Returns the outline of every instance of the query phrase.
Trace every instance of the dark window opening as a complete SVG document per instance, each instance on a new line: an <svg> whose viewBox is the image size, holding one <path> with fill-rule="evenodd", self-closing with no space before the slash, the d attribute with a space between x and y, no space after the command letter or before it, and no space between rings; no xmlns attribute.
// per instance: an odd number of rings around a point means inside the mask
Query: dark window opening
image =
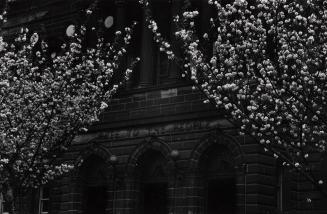
<svg viewBox="0 0 327 214"><path fill-rule="evenodd" d="M142 200L141 212L139 213L146 214L167 214L168 212L168 187L167 183L147 183L143 184L141 192L143 201Z"/></svg>
<svg viewBox="0 0 327 214"><path fill-rule="evenodd" d="M277 163L275 178L276 180L275 198L276 204L276 208L280 214L281 213L282 213L290 210L291 198L291 191L292 185L289 172L283 166L281 163Z"/></svg>
<svg viewBox="0 0 327 214"><path fill-rule="evenodd" d="M228 178L220 178L212 180L209 180L207 184L207 192L206 209L208 214L216 214L220 213L225 214L235 214L236 208L236 189L235 180L231 177L232 178L226 177Z"/></svg>
<svg viewBox="0 0 327 214"><path fill-rule="evenodd" d="M218 177L222 175L233 175L234 173L234 164L232 156L232 154L225 146L219 145L214 145L216 146L209 147L206 152L202 155L200 165L200 170L202 175L206 178L214 178Z"/></svg>
<svg viewBox="0 0 327 214"><path fill-rule="evenodd" d="M235 214L236 212L237 197L236 186L236 182L234 168L234 163L233 156L229 149L225 146L216 144L211 146L202 154L199 167L200 167L200 172L202 176L203 187L202 198L203 196L202 207L204 213L212 214L216 214L220 213L225 214Z"/></svg>
<svg viewBox="0 0 327 214"><path fill-rule="evenodd" d="M92 155L86 159L83 164L81 168L82 194L82 208L83 214L105 214L108 199L107 188L108 175L107 174L107 167L103 159L95 155Z"/></svg>
<svg viewBox="0 0 327 214"><path fill-rule="evenodd" d="M107 190L105 186L90 186L92 187L87 187L85 188L84 197L85 203L84 214L105 214L106 207L107 201Z"/></svg>
<svg viewBox="0 0 327 214"><path fill-rule="evenodd" d="M153 150L148 150L139 158L138 163L138 172L137 177L139 178L140 182L139 202L138 207L139 214L168 214L168 187L167 164L166 160L160 152Z"/></svg>

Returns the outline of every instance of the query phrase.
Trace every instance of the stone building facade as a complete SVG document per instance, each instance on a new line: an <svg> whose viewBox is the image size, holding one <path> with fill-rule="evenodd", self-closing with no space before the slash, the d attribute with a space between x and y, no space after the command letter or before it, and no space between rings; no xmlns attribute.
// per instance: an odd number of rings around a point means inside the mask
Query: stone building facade
<svg viewBox="0 0 327 214"><path fill-rule="evenodd" d="M126 88L110 104L107 112L103 114L100 122L92 127L88 133L75 139L73 148L66 154L66 158L76 162L84 160L80 167L68 175L31 194L20 207L20 213L81 214L214 214L275 214L282 213L294 214L301 213L322 214L327 213L326 201L312 186L296 173L282 168L275 159L265 153L262 147L249 137L239 136L237 131L222 112L203 102L204 98L201 92L192 89L191 83L182 78L178 67L166 59L152 40L152 35L143 22L144 17L142 9L135 0L102 0L94 24L111 16L114 23L106 31L109 37L116 29L121 29L135 20L139 21L126 62L136 56L141 56L141 61ZM57 44L66 40L65 31L68 25L80 23L80 10L92 1L64 0L35 1L17 0L10 3L9 21L3 28L9 34L16 31L19 27L26 26L38 30L51 41L50 47L55 53ZM163 31L163 36L170 39L173 28L171 16L180 12L181 0L166 1L162 0L154 1L154 17ZM209 14L208 4L194 0L194 4L204 14ZM201 31L205 31L207 16L202 16L199 20ZM318 164L317 168L324 167Z"/></svg>

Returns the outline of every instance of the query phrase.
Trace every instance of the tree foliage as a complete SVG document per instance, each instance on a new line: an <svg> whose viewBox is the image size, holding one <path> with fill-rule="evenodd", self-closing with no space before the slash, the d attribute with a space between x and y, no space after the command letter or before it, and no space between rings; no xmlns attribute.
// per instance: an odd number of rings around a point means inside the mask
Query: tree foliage
<svg viewBox="0 0 327 214"><path fill-rule="evenodd" d="M284 165L294 168L305 175L316 186L322 185L324 181L314 175L310 156L317 153L324 153L326 149L327 115L326 109L327 89L326 81L327 75L327 1L323 0L310 1L298 0L294 1L278 0L259 0L255 1L237 0L229 2L209 0L207 6L215 11L210 19L211 28L204 32L198 32L199 16L204 15L195 10L184 9L181 14L175 17L177 28L175 35L177 39L182 45L182 54L178 56L163 39L158 31L158 26L150 14L147 19L149 28L153 31L155 40L161 44L161 49L182 66L183 75L192 79L194 83L208 98L205 102L210 102L220 111L224 111L229 119L240 128L240 134L250 135L276 158L281 160ZM150 11L149 1L141 1L142 5Z"/></svg>
<svg viewBox="0 0 327 214"><path fill-rule="evenodd" d="M16 190L29 187L37 187L71 170L74 166L70 163L63 162L62 155L69 147L77 134L87 131L87 127L98 120L99 114L106 108L107 104L120 86L127 80L138 58L125 69L122 65L122 58L126 53L126 47L130 41L133 27L127 27L124 32L117 31L115 41L111 43L106 43L103 38L99 38L95 48L85 47L84 42L86 27L76 27L74 34L68 43L61 46L61 54L53 55L49 52L47 43L41 39L37 33L30 33L27 29L23 29L13 41L6 41L0 36L0 192L5 196L6 200L12 200ZM90 15L92 13L89 9L86 14Z"/></svg>

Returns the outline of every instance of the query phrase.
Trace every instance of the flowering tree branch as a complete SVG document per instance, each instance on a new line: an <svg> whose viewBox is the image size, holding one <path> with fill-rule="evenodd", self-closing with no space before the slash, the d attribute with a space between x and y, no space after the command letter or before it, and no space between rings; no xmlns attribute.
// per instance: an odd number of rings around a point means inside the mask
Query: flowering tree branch
<svg viewBox="0 0 327 214"><path fill-rule="evenodd" d="M67 162L63 162L62 155L70 146L75 136L86 131L88 126L98 121L98 117L108 106L107 104L120 86L126 83L135 65L139 61L137 57L116 80L112 79L115 72L123 70L122 59L126 53L126 49L130 41L135 23L130 27L126 27L123 33L117 30L115 40L111 43L106 43L103 38L99 37L95 48L84 47L84 40L87 28L83 25L75 30L70 42L61 46L62 53L54 56L49 53L47 43L40 40L38 33L31 33L26 29L22 29L14 41L9 42L0 37L0 146L0 192L6 196L6 200L14 202L15 193L20 188L38 187L74 168L74 164ZM13 204L12 213L16 212Z"/></svg>
<svg viewBox="0 0 327 214"><path fill-rule="evenodd" d="M295 168L317 187L321 186L325 181L314 175L312 161L308 160L311 154L326 152L326 137L327 122L326 113L327 43L327 2L322 0L318 1L310 1L260 0L249 2L245 0L236 0L228 4L221 1L209 1L207 5L216 11L210 20L211 30L202 34L197 31L196 20L200 12L184 10L182 14L175 17L175 22L177 26L176 37L183 45L183 53L179 56L175 54L168 43L161 38L156 22L149 14L147 20L148 26L154 34L155 41L159 42L162 51L166 52L168 56L181 65L183 74L192 80L197 87L207 96L206 102L210 102L220 111L224 111L227 118L240 128L240 134L246 134L252 137L276 158L281 160L284 165ZM148 1L144 0L140 2L146 10L151 10Z"/></svg>

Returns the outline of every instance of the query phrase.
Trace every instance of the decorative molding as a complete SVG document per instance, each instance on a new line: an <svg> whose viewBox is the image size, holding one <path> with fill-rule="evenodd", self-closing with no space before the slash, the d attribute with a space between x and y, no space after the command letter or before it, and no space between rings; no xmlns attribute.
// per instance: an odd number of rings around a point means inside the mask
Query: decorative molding
<svg viewBox="0 0 327 214"><path fill-rule="evenodd" d="M150 125L147 127L140 127L124 128L107 132L97 132L79 136L75 138L74 142L78 143L87 142L93 139L98 138L110 140L129 138L145 137L152 136L156 136L169 133L190 131L195 130L202 130L219 129L217 128L224 129L228 129L233 128L233 125L225 119L217 119L211 120L205 119L207 120L199 120L185 121L169 123L162 123L159 125Z"/></svg>

